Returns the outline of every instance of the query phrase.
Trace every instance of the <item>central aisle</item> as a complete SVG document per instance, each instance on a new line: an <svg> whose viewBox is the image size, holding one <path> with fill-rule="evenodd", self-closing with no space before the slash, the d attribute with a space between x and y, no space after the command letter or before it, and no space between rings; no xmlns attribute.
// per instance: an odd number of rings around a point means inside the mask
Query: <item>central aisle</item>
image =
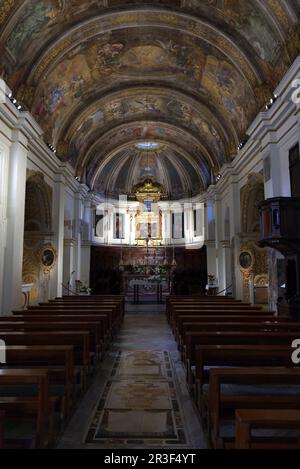
<svg viewBox="0 0 300 469"><path fill-rule="evenodd" d="M97 373L92 385L61 439L58 448L107 449L130 448L181 449L201 449L206 447L205 438L192 401L189 396L185 382L185 375L173 336L166 320L164 307L156 305L127 306L123 327Z"/></svg>

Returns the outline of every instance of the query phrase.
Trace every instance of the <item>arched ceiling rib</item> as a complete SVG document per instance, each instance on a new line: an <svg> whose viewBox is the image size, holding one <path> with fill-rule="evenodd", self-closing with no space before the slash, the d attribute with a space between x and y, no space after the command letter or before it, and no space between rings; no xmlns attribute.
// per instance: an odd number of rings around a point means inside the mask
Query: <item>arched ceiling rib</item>
<svg viewBox="0 0 300 469"><path fill-rule="evenodd" d="M18 98L33 114L44 130L45 141L57 146L59 156L76 167L77 174L87 175L86 182L107 192L107 181L117 193L121 186L128 193L132 180L136 181L140 159L133 143L147 137L162 142L164 150L154 157L155 168L160 168L161 177L171 194L172 174L183 194L185 185L188 193L204 189L211 183L223 164L234 156L236 147L257 112L267 100L300 49L299 18L299 0L136 0L10 0L0 0L0 71ZM122 177L122 172L128 172L127 179ZM118 171L117 160L123 169Z"/></svg>

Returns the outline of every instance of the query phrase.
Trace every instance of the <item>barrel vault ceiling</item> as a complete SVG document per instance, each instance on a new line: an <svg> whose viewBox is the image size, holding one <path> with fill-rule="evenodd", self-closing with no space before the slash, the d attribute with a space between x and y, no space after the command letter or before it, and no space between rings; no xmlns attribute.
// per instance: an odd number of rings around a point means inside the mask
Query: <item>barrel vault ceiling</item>
<svg viewBox="0 0 300 469"><path fill-rule="evenodd" d="M299 30L300 4L299 0L156 0L152 1L126 0L0 0L0 71L17 98L26 109L30 110L44 131L45 142L53 145L61 159L73 165L77 175L94 190L108 194L129 193L135 184L149 177L165 186L172 199L204 191L215 179L225 162L230 162L252 119L271 97L274 89L300 51L300 35ZM137 146L138 142L159 142L155 150L143 150Z"/></svg>

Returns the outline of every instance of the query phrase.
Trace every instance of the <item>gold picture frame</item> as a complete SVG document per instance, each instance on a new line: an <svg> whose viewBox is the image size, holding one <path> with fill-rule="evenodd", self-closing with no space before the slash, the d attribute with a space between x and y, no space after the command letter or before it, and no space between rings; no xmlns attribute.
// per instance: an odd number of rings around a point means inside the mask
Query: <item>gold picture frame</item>
<svg viewBox="0 0 300 469"><path fill-rule="evenodd" d="M55 267L57 260L57 254L55 249L51 244L47 244L42 247L39 252L38 255L40 262L44 271L47 272L51 271Z"/></svg>
<svg viewBox="0 0 300 469"><path fill-rule="evenodd" d="M246 271L248 272L253 268L254 258L252 252L247 250L244 250L240 253L239 258L239 266L242 271Z"/></svg>

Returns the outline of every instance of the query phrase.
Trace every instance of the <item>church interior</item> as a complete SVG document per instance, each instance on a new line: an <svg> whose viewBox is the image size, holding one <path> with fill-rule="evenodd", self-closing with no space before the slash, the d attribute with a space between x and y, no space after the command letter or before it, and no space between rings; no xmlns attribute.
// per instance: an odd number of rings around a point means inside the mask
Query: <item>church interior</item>
<svg viewBox="0 0 300 469"><path fill-rule="evenodd" d="M300 449L300 0L0 0L0 449L78 449L183 451L212 450Z"/></svg>

